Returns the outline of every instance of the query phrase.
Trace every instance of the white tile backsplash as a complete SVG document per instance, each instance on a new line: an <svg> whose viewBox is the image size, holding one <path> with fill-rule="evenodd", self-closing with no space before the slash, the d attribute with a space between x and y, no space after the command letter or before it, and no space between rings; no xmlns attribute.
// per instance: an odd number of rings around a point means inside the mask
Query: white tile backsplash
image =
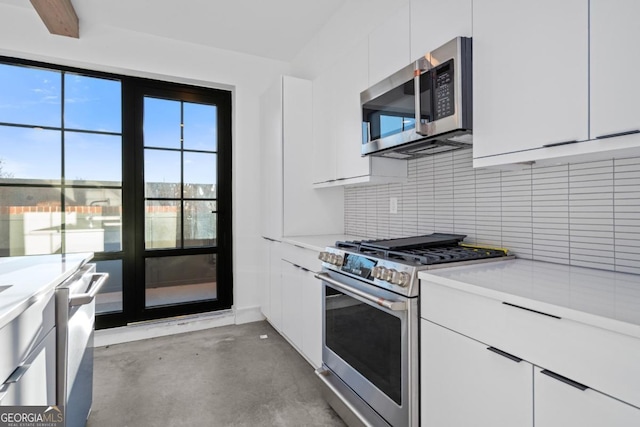
<svg viewBox="0 0 640 427"><path fill-rule="evenodd" d="M530 166L518 171L502 171L487 169L472 169L472 150L458 150L408 161L408 179L406 183L351 187L345 189L345 233L375 238L390 238L442 232L467 234L466 242L507 248L519 257L640 274L640 157L551 166ZM398 214L390 213L390 197L398 198Z"/></svg>

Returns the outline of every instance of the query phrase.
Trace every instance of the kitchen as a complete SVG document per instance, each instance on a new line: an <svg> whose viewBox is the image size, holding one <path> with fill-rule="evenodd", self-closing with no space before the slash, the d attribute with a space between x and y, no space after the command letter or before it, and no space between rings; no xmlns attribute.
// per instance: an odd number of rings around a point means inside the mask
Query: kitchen
<svg viewBox="0 0 640 427"><path fill-rule="evenodd" d="M604 64L609 64L623 46L603 39L608 50L598 50L596 35L612 38L616 31L596 33L597 24L588 20L606 15L600 2L575 2L564 6L502 2L473 1L452 2L408 1L379 2L374 7L357 2L335 2L336 11L316 37L293 61L272 60L100 25L88 26L79 43L38 33L41 25L26 8L3 1L2 54L88 68L234 88L234 315L228 322L240 324L263 319L263 315L317 365L320 339L306 340L311 334L298 330L300 307L287 301L304 301L302 307L320 307L322 289L309 270L318 272L317 252L339 240L388 238L444 232L468 235L465 242L508 248L516 257L638 274L636 159L634 135L596 141L595 137L638 128L613 122L624 116L600 111L603 105L630 105L636 92L632 86L612 95L603 92L594 81L599 76L604 80ZM359 96L362 91L426 53L459 35L474 38L474 148L406 161L360 156L361 134ZM285 113L291 98L285 98L284 163L276 148L267 150L275 159L259 154L257 120L261 115L260 97L277 80L294 95L311 91L312 122L300 122ZM263 158L270 162L269 185L264 190L254 181ZM262 299L265 271L271 272L269 304ZM536 149L526 148L573 140L587 142ZM490 74L495 66L482 66L482 61L504 64L504 72ZM613 24L625 30L626 40L633 39L632 25ZM282 206L282 210L257 208L262 196L266 206ZM257 261L269 256L274 266L268 269ZM633 71L630 65L616 70L623 76ZM482 45L483 36L503 44ZM634 404L633 399L608 392L624 402ZM620 19L634 15L619 7ZM530 37L539 28L545 28L544 36ZM540 92L554 94L554 99L539 97ZM295 103L290 112L297 113L303 107ZM616 96L616 102L607 102L603 96ZM510 90L495 91L499 82ZM531 121L531 117L544 117L543 123ZM267 96L261 102L279 102ZM164 59L167 49L176 54ZM309 283L302 290L295 283ZM289 116L293 127L286 127Z"/></svg>

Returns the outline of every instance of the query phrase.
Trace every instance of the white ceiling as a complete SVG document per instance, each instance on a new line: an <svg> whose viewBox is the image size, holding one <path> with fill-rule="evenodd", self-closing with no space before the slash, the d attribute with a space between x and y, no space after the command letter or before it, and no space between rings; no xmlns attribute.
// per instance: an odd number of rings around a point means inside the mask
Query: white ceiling
<svg viewBox="0 0 640 427"><path fill-rule="evenodd" d="M228 50L284 61L291 61L347 0L72 0L80 22L80 39L84 28L93 25L103 25ZM26 0L0 0L0 4L32 9L30 2ZM34 19L39 19L34 9Z"/></svg>

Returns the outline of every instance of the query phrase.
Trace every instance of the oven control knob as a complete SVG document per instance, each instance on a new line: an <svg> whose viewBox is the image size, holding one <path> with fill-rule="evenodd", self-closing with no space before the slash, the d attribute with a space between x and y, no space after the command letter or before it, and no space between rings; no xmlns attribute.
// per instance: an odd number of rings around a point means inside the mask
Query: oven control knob
<svg viewBox="0 0 640 427"><path fill-rule="evenodd" d="M383 280L388 282L392 282L392 279L397 272L395 269L385 269L382 279Z"/></svg>
<svg viewBox="0 0 640 427"><path fill-rule="evenodd" d="M408 273L404 272L395 272L391 280L391 283L399 286L404 287L408 286L411 277Z"/></svg>
<svg viewBox="0 0 640 427"><path fill-rule="evenodd" d="M341 267L342 266L344 261L343 256L339 255L335 255L335 260L334 265Z"/></svg>
<svg viewBox="0 0 640 427"><path fill-rule="evenodd" d="M324 262L328 262L329 256L332 255L328 252L323 252L325 251L321 252L320 252L318 256L319 259Z"/></svg>
<svg viewBox="0 0 640 427"><path fill-rule="evenodd" d="M377 266L373 268L372 273L373 278L378 279L382 279L385 270L387 270L383 267Z"/></svg>

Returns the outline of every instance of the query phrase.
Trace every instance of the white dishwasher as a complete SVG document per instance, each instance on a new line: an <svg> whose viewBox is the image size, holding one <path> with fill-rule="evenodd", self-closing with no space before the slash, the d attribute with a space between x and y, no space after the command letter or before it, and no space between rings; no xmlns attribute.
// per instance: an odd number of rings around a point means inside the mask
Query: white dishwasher
<svg viewBox="0 0 640 427"><path fill-rule="evenodd" d="M93 377L93 341L95 321L95 297L108 278L108 273L96 273L96 264L86 264L71 277L56 288L55 296L56 300L57 369L57 403L64 408L65 427L85 427L91 409L92 401Z"/></svg>

